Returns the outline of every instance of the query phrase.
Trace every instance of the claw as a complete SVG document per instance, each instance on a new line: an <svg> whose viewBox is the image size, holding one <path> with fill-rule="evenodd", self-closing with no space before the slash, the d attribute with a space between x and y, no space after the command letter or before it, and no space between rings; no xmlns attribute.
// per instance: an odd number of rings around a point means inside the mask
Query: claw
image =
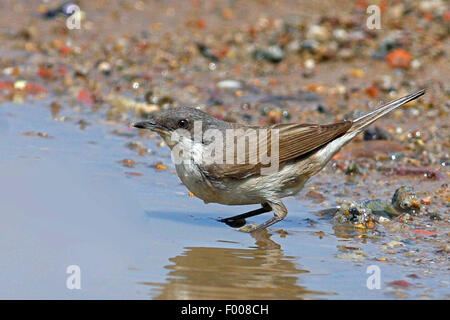
<svg viewBox="0 0 450 320"><path fill-rule="evenodd" d="M258 225L254 224L249 224L251 225L246 225L240 228L239 229L240 232L248 233L252 233L256 229Z"/></svg>

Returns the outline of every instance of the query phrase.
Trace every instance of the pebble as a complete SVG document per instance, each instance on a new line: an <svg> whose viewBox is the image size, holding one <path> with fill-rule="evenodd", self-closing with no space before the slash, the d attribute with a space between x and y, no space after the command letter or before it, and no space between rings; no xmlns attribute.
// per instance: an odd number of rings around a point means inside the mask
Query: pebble
<svg viewBox="0 0 450 320"><path fill-rule="evenodd" d="M309 70L311 70L315 68L315 64L316 65L314 60L312 59L307 59L304 63L305 68Z"/></svg>
<svg viewBox="0 0 450 320"><path fill-rule="evenodd" d="M365 141L378 140L392 140L393 138L391 134L385 130L377 126L373 127L370 127L363 132L363 138Z"/></svg>
<svg viewBox="0 0 450 320"><path fill-rule="evenodd" d="M238 89L242 88L242 84L240 81L232 80L223 80L217 83L217 87L224 89Z"/></svg>
<svg viewBox="0 0 450 320"><path fill-rule="evenodd" d="M410 53L402 49L398 49L393 51L386 56L386 60L391 67L394 68L401 68L406 69L410 66L412 58Z"/></svg>
<svg viewBox="0 0 450 320"><path fill-rule="evenodd" d="M337 29L333 31L333 36L335 40L341 43L345 42L347 41L349 37L348 32L344 29Z"/></svg>
<svg viewBox="0 0 450 320"><path fill-rule="evenodd" d="M135 166L135 161L131 159L123 159L121 162L123 166L131 168Z"/></svg>
<svg viewBox="0 0 450 320"><path fill-rule="evenodd" d="M391 202L394 207L400 211L410 213L416 213L420 210L420 206L419 201L412 187L402 186L396 190L392 198Z"/></svg>
<svg viewBox="0 0 450 320"><path fill-rule="evenodd" d="M14 89L20 90L24 90L26 88L27 82L28 81L22 80L18 80L14 82Z"/></svg>
<svg viewBox="0 0 450 320"><path fill-rule="evenodd" d="M100 71L105 75L110 75L111 73L111 67L110 63L106 62L101 62L98 66L98 70Z"/></svg>
<svg viewBox="0 0 450 320"><path fill-rule="evenodd" d="M258 49L253 52L253 57L257 60L265 60L274 63L278 63L282 61L285 55L284 52L280 46L276 45L271 45L273 46L270 46L265 49Z"/></svg>
<svg viewBox="0 0 450 320"><path fill-rule="evenodd" d="M318 25L312 25L308 30L306 35L308 39L312 39L323 42L329 40L331 36L330 37L330 32L328 31L326 27Z"/></svg>

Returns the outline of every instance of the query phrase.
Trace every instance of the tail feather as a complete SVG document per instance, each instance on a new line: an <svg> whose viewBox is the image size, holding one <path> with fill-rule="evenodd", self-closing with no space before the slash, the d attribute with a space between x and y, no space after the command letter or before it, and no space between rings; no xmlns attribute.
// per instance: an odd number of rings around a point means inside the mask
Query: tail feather
<svg viewBox="0 0 450 320"><path fill-rule="evenodd" d="M385 104L373 111L354 120L352 126L347 133L354 133L354 135L359 133L368 126L374 122L381 117L392 111L397 108L425 94L425 88L417 92L403 97Z"/></svg>
<svg viewBox="0 0 450 320"><path fill-rule="evenodd" d="M383 105L371 112L354 120L352 125L348 131L344 134L336 139L330 142L323 148L318 151L317 156L321 161L323 167L329 160L330 160L332 156L338 152L343 146L352 140L355 136L363 131L367 127L381 117L404 104L421 96L425 93L424 89L417 92L403 97Z"/></svg>

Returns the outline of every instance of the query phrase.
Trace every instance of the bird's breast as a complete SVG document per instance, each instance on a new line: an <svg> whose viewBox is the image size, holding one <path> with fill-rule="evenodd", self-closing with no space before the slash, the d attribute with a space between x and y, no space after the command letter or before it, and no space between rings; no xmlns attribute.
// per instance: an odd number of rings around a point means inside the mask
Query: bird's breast
<svg viewBox="0 0 450 320"><path fill-rule="evenodd" d="M211 202L230 205L242 205L262 203L272 199L279 199L285 197L294 195L300 191L310 176L309 170L303 171L310 166L304 164L300 165L296 162L285 165L279 170L268 175L256 175L241 179L230 178L216 179L209 178L202 170L202 162L201 158L203 150L201 145L191 144L185 147L184 152L189 151L189 157L184 157L183 161L175 163L177 174L185 186L197 197L207 202Z"/></svg>

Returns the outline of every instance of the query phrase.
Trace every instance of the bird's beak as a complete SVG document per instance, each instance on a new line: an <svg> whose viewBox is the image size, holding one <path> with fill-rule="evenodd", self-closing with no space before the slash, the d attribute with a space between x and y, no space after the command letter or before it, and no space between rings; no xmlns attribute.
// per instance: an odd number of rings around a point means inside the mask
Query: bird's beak
<svg viewBox="0 0 450 320"><path fill-rule="evenodd" d="M151 129L155 127L156 125L156 123L152 121L141 121L137 122L134 122L132 125L133 127L141 129Z"/></svg>
<svg viewBox="0 0 450 320"><path fill-rule="evenodd" d="M159 130L163 130L166 129L166 128L162 126L151 120L147 120L149 121L144 121L134 122L132 125L133 127L141 129Z"/></svg>
<svg viewBox="0 0 450 320"><path fill-rule="evenodd" d="M156 132L162 135L164 135L168 133L170 131L165 127L156 123L156 122L152 120L148 120L146 121L141 121L133 123L132 124L133 127L141 129L148 129Z"/></svg>

